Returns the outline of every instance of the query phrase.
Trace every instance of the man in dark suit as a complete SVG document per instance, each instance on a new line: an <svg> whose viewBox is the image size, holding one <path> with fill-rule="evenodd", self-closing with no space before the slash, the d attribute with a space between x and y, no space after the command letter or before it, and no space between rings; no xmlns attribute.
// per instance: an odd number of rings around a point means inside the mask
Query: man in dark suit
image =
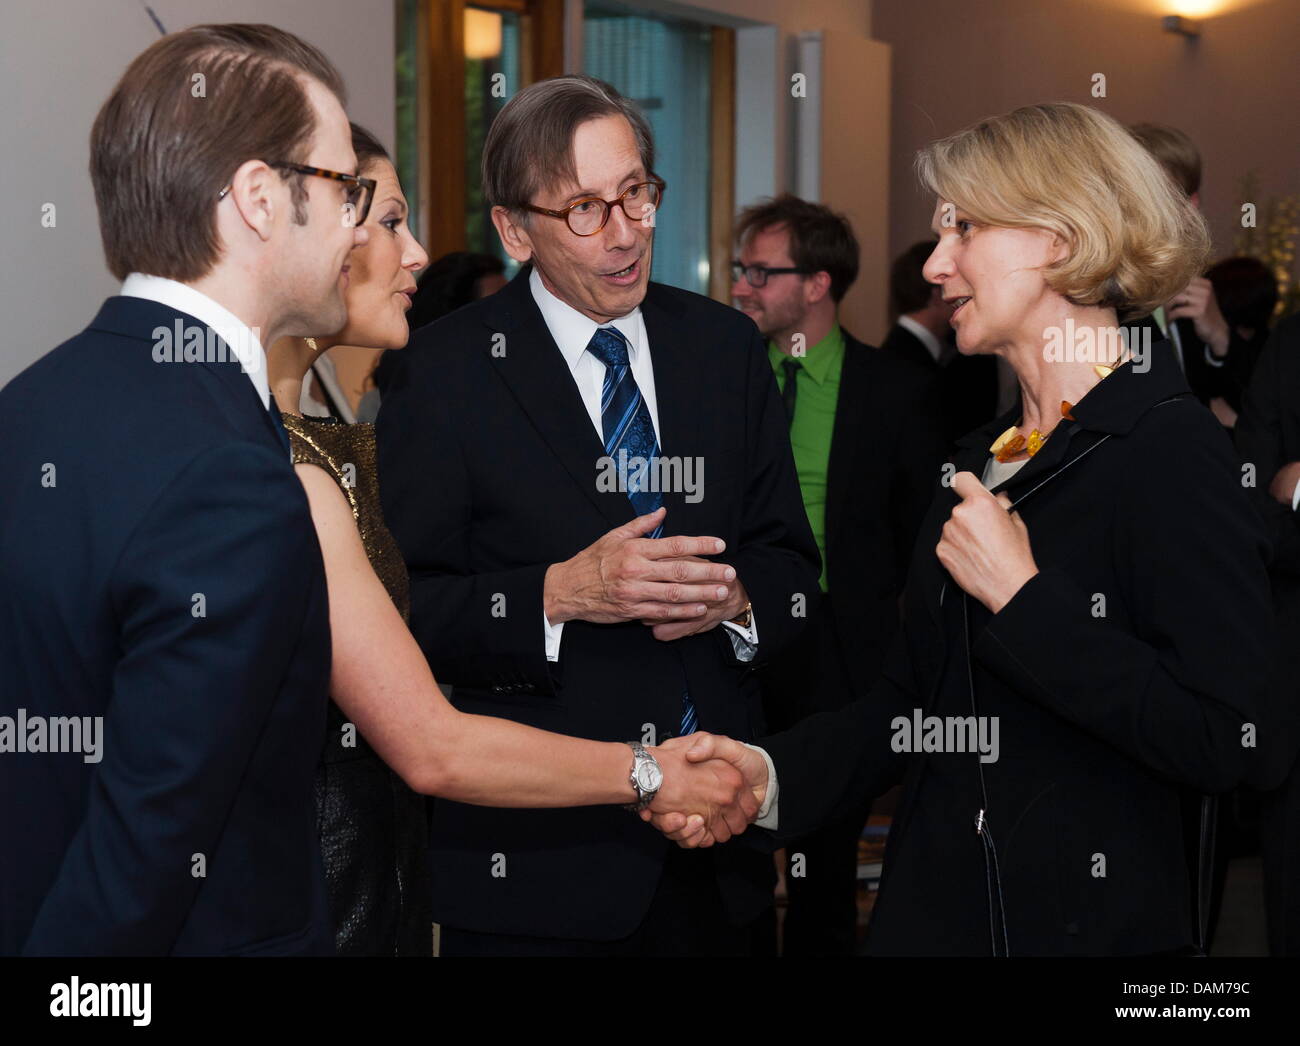
<svg viewBox="0 0 1300 1046"><path fill-rule="evenodd" d="M751 206L738 217L734 299L768 339L768 357L781 389L804 505L824 563L809 629L767 670L764 701L771 725L785 727L816 711L838 707L870 691L898 624L898 601L919 522L929 503L945 449L934 381L924 367L860 343L838 324L838 306L859 272L859 247L848 220L828 208L787 194ZM788 847L783 952L787 955L853 954L856 939L857 845L870 804Z"/></svg>
<svg viewBox="0 0 1300 1046"><path fill-rule="evenodd" d="M779 400L757 330L739 313L695 294L648 282L661 184L653 173L653 144L645 117L612 87L587 76L546 80L515 95L492 124L483 157L485 191L503 247L524 267L506 288L419 331L378 418L379 467L385 514L411 571L412 631L459 707L590 739L644 741L716 727L751 737L763 724L755 668L786 644L803 625L802 607L816 590L817 554L801 505ZM438 800L432 806L432 865L441 954L743 954L772 904L773 860L744 842L693 853L678 850L628 812L613 809L489 810Z"/></svg>
<svg viewBox="0 0 1300 1046"><path fill-rule="evenodd" d="M1237 418L1232 403L1240 402L1255 358L1246 339L1232 331L1220 308L1212 284L1203 274L1194 278L1168 305L1130 323L1151 338L1151 345L1167 337L1195 396L1210 408L1223 425L1231 430ZM1177 128L1140 122L1128 130L1146 148L1197 209L1202 176L1202 161L1198 149L1188 136Z"/></svg>
<svg viewBox="0 0 1300 1046"><path fill-rule="evenodd" d="M995 356L963 355L957 351L949 323L952 307L942 299L941 289L925 280L922 270L936 244L932 240L917 242L894 261L890 275L891 312L898 318L881 344L881 351L910 361L933 374L938 382L945 439L950 447L960 438L999 414L999 366Z"/></svg>
<svg viewBox="0 0 1300 1046"><path fill-rule="evenodd" d="M1293 739L1300 735L1300 706L1295 699L1300 673L1300 648L1295 639L1300 627L1300 453L1300 315L1279 322L1259 358L1234 433L1239 456L1252 471L1253 483L1246 488L1266 522L1274 556L1270 566L1273 601L1281 637L1277 686L1284 707L1292 710L1285 737L1271 748L1284 754L1295 749ZM1300 955L1300 768L1293 767L1283 786L1263 797L1260 836L1263 849L1270 950L1273 955Z"/></svg>
<svg viewBox="0 0 1300 1046"><path fill-rule="evenodd" d="M270 26L201 26L162 38L132 62L93 126L91 166L108 266L124 285L83 332L43 357L0 391L0 438L13 472L0 507L0 739L0 839L0 952L40 954L330 954L332 941L315 829L313 771L323 743L330 654L325 580L306 500L289 462L287 436L270 404L263 347L282 334L321 333L346 321L339 282L351 250L366 234L338 220L345 187L335 179L298 183L275 165L294 161L331 170L356 171L339 75L315 47ZM204 75L205 96L176 91L177 70Z"/></svg>

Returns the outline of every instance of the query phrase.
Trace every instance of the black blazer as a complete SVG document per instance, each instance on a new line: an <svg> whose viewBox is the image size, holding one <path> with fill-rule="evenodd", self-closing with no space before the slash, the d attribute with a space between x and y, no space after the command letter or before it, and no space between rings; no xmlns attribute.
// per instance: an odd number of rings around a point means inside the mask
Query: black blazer
<svg viewBox="0 0 1300 1046"><path fill-rule="evenodd" d="M870 691L898 626L900 598L917 529L932 499L935 480L946 453L936 383L927 371L860 342L846 331L844 356L827 477L825 528L825 548L830 618L845 656L843 668L851 688L834 703L841 704Z"/></svg>
<svg viewBox="0 0 1300 1046"><path fill-rule="evenodd" d="M881 346L884 353L911 361L936 376L939 389L939 405L946 442L950 445L966 433L989 422L996 413L999 393L996 357L983 355L968 356L957 352L941 366L917 336L897 322L889 331Z"/></svg>
<svg viewBox="0 0 1300 1046"><path fill-rule="evenodd" d="M13 472L0 506L0 715L103 717L102 761L88 764L77 754L6 754L0 761L0 952L72 954L333 953L315 825L313 772L323 744L330 650L323 568L305 496L267 412L237 362L154 362L157 332L198 321L152 301L116 296L105 303L88 329L43 357L0 391L0 441Z"/></svg>
<svg viewBox="0 0 1300 1046"><path fill-rule="evenodd" d="M896 322L887 333L881 344L881 350L887 354L900 357L920 368L933 371L938 369L939 364L924 343L911 331Z"/></svg>
<svg viewBox="0 0 1300 1046"><path fill-rule="evenodd" d="M495 715L565 734L613 742L674 735L679 728L684 679L695 702L701 729L749 739L763 728L755 669L793 637L805 620L791 613L797 594L815 594L819 559L800 500L783 410L760 335L743 313L691 293L652 283L641 308L653 355L662 454L703 459L703 499L689 503L682 492L666 493L665 534L718 535L754 604L760 657L752 664L737 662L724 628L664 644L639 622L610 625L567 622L557 663L545 658L542 591L545 571L636 515L625 493L597 489L597 465L605 450L533 298L527 265L505 289L415 332L405 364L385 398L377 424L381 492L386 518L411 570L412 630L440 681L454 685L453 701L464 711ZM634 932L649 907L669 842L623 809L602 807L548 811L490 809L437 800L431 822L436 919L464 930L597 940L614 940ZM716 850L720 886L731 917L741 923L771 904L772 862L748 840ZM496 853L506 857L506 879L491 875Z"/></svg>
<svg viewBox="0 0 1300 1046"><path fill-rule="evenodd" d="M1241 411L1246 387L1249 383L1261 349L1261 339L1248 340L1233 331L1230 337L1228 352L1220 366L1211 366L1206 357L1206 343L1198 337L1193 320L1185 317L1174 321L1182 348L1184 370L1191 392L1206 406L1216 397L1223 398L1235 411ZM1153 345L1165 338L1152 314L1128 322L1128 326L1136 326L1139 331L1148 330Z"/></svg>
<svg viewBox="0 0 1300 1046"><path fill-rule="evenodd" d="M1274 605L1279 625L1278 696L1291 714L1285 724L1284 742L1273 750L1284 771L1300 732L1300 646L1294 638L1300 633L1300 514L1275 500L1268 489L1279 468L1300 458L1300 315L1279 322L1260 356L1235 428L1236 445L1243 464L1252 470L1254 482L1247 489L1266 524L1274 553L1271 568ZM1265 799L1261 837L1264 849L1271 954L1300 956L1300 816L1300 764L1296 764L1282 787Z"/></svg>
<svg viewBox="0 0 1300 1046"><path fill-rule="evenodd" d="M1074 415L1004 487L1025 519L1039 571L996 617L947 578L933 551L957 496L941 486L920 533L906 592L903 631L870 697L761 741L777 767L780 838L795 836L903 780L904 792L893 827L866 948L874 954L991 954L990 889L982 841L972 826L983 808L996 848L1010 955L1128 954L1175 950L1193 941L1179 786L1215 793L1268 775L1254 749L1242 745L1245 723L1265 737L1278 719L1265 684L1272 626L1263 532L1244 495L1233 450L1211 415L1191 398L1177 364L1166 351L1145 374L1122 366L1074 407ZM914 714L968 718L977 715L999 718L998 760L983 765L974 753L893 751ZM961 441L955 467L981 475L991 441L1015 418L1009 413Z"/></svg>

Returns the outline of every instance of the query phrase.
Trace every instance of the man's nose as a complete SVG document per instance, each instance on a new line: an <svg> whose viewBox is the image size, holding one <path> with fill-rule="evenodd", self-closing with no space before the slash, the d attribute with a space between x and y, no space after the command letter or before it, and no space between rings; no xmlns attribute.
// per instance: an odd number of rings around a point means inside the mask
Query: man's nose
<svg viewBox="0 0 1300 1046"><path fill-rule="evenodd" d="M634 220L628 217L622 206L616 205L611 207L609 217L604 230L607 245L628 247L634 244L642 224L641 220Z"/></svg>
<svg viewBox="0 0 1300 1046"><path fill-rule="evenodd" d="M353 228L354 236L354 247L358 247L366 245L369 239L369 231L362 225L358 225Z"/></svg>

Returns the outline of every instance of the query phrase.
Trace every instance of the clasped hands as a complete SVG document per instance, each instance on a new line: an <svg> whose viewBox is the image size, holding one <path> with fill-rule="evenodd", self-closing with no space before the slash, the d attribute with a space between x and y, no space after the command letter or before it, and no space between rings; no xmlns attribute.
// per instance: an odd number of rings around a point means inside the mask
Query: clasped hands
<svg viewBox="0 0 1300 1046"><path fill-rule="evenodd" d="M638 815L684 848L709 847L741 833L756 817L766 795L768 784L767 762L760 753L728 737L700 732L688 736L673 738L653 749L663 773L663 783L652 804Z"/></svg>
<svg viewBox="0 0 1300 1046"><path fill-rule="evenodd" d="M721 553L726 547L724 540L710 536L646 538L663 520L667 511L662 507L612 530L568 560L550 566L545 575L543 596L546 619L553 625L575 619L598 623L640 621L651 628L656 639L668 641L708 630L741 614L749 599L733 567L700 558Z"/></svg>

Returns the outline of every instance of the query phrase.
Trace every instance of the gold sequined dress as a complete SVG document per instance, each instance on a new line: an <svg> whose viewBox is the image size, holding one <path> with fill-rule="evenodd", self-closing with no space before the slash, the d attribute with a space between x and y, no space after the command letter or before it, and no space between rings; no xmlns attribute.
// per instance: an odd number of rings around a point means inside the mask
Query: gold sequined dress
<svg viewBox="0 0 1300 1046"><path fill-rule="evenodd" d="M326 744L316 774L317 821L335 928L336 948L341 955L429 955L431 951L431 921L427 855L427 825L423 800L390 770L331 700ZM384 523L378 495L374 429L372 424L344 425L332 419L302 418L285 414L282 418L289 436L294 463L317 465L332 476L349 502L369 561L405 620L409 612L408 576L397 545Z"/></svg>

